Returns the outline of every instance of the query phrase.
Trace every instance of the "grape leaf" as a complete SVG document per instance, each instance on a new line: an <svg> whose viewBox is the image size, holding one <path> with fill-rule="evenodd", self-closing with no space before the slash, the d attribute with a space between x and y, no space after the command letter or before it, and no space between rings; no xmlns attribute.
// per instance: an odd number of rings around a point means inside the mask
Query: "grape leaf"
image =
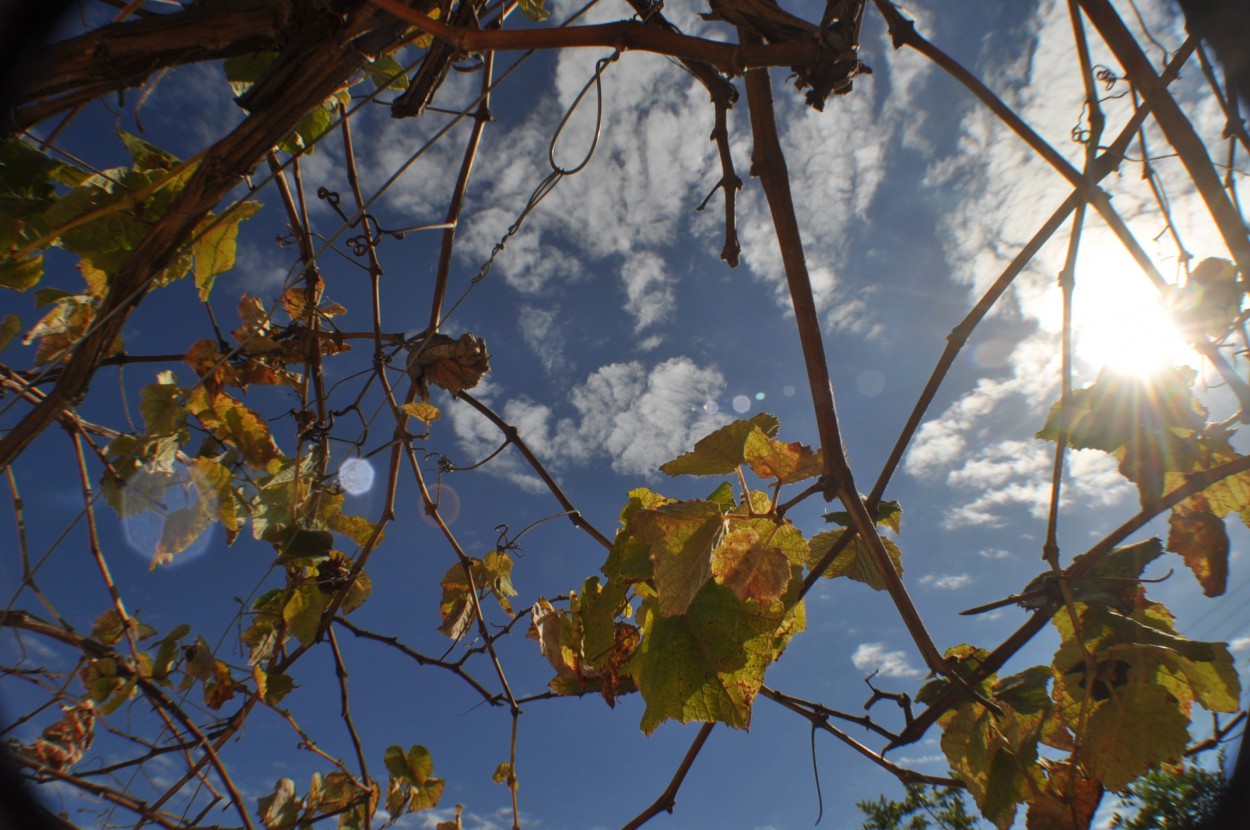
<svg viewBox="0 0 1250 830"><path fill-rule="evenodd" d="M400 745L392 745L385 750L384 761L390 775L387 792L387 808L394 819L406 812L415 812L432 808L438 804L445 785L444 780L432 776L433 762L431 754L424 746L414 745L406 754Z"/></svg>
<svg viewBox="0 0 1250 830"><path fill-rule="evenodd" d="M407 414L427 423L434 421L441 417L441 411L435 406L426 402L417 401L403 404L399 407Z"/></svg>
<svg viewBox="0 0 1250 830"><path fill-rule="evenodd" d="M301 800L297 797L294 781L289 778L282 778L276 783L273 794L258 799L258 814L265 827L274 830L296 826L302 806Z"/></svg>
<svg viewBox="0 0 1250 830"><path fill-rule="evenodd" d="M1043 713L1023 714L1001 704L1002 716L996 716L979 703L969 703L944 715L940 721L943 727L941 746L953 770L965 783L985 817L1002 830L1011 827L1018 803L1026 800L1041 782L1041 773L1037 763L1037 744Z"/></svg>
<svg viewBox="0 0 1250 830"><path fill-rule="evenodd" d="M408 371L423 390L431 383L454 395L466 390L474 388L489 369L489 354L484 340L466 331L458 340L441 333L434 334L413 351L409 360Z"/></svg>
<svg viewBox="0 0 1250 830"><path fill-rule="evenodd" d="M1160 762L1176 761L1181 757L1188 743L1188 717L1179 710L1176 699L1162 687L1148 683L1129 683L1113 693L1107 701L1093 709L1084 728L1082 760L1093 776L1099 779L1107 789L1120 791L1141 774Z"/></svg>
<svg viewBox="0 0 1250 830"><path fill-rule="evenodd" d="M371 80L379 90L385 89L406 90L409 85L409 80L402 66L391 55L380 55L367 64L365 69Z"/></svg>
<svg viewBox="0 0 1250 830"><path fill-rule="evenodd" d="M259 211L261 203L253 201L243 201L220 215L210 215L202 221L192 236L199 237L192 243L195 282L201 302L206 302L217 277L234 267L236 255L239 223L253 216Z"/></svg>
<svg viewBox="0 0 1250 830"><path fill-rule="evenodd" d="M887 527L895 533L901 532L901 521L902 511L901 504L893 499L879 502L874 513L874 522L879 526ZM849 512L845 511L834 511L823 515L825 521L844 527L848 527L852 524Z"/></svg>
<svg viewBox="0 0 1250 830"><path fill-rule="evenodd" d="M442 594L439 611L442 620L439 631L455 641L461 638L475 619L470 591L470 581L463 564L457 562L447 570L441 581ZM481 559L473 558L469 559L469 569L472 575L472 585L481 593L487 591L493 594L503 610L512 617L513 611L508 598L517 594L511 582L512 560L507 554L494 550Z"/></svg>
<svg viewBox="0 0 1250 830"><path fill-rule="evenodd" d="M276 705L292 691L295 685L291 677L280 672L271 672L256 664L252 670L252 675L256 685L256 692L267 704Z"/></svg>
<svg viewBox="0 0 1250 830"><path fill-rule="evenodd" d="M660 471L670 476L687 475L728 475L745 461L745 446L748 438L757 430L767 439L775 435L779 427L779 420L768 413L760 413L750 419L731 422L696 442L694 449L660 466Z"/></svg>
<svg viewBox="0 0 1250 830"><path fill-rule="evenodd" d="M280 469L283 456L278 449L270 432L267 421L235 398L223 393L212 395L202 386L197 386L187 394L187 409L198 418L203 426L211 431L218 440L239 450L247 464L254 469L274 473Z"/></svg>
<svg viewBox="0 0 1250 830"><path fill-rule="evenodd" d="M1194 510L1179 504L1171 513L1169 520L1168 550L1180 554L1202 587L1205 595L1211 597L1223 595L1227 585L1230 544L1223 519L1208 510Z"/></svg>
<svg viewBox="0 0 1250 830"><path fill-rule="evenodd" d="M742 600L749 599L766 606L780 600L787 590L793 575L791 562L781 548L772 543L771 534L763 537L755 527L735 525L724 537L711 555L711 573L717 583L728 587Z"/></svg>
<svg viewBox="0 0 1250 830"><path fill-rule="evenodd" d="M321 621L322 615L329 603L329 597L314 584L305 584L294 589L283 606L282 613L289 634L293 635L304 646L311 645L315 640Z"/></svg>
<svg viewBox="0 0 1250 830"><path fill-rule="evenodd" d="M682 614L711 575L711 551L720 539L724 529L724 520L717 503L702 501L679 501L639 512L629 523L637 537L647 545L654 574L655 587L659 597L659 612L665 616Z"/></svg>
<svg viewBox="0 0 1250 830"><path fill-rule="evenodd" d="M820 476L823 471L823 456L820 450L814 452L808 447L798 442L786 443L769 438L762 430L751 430L745 441L743 451L744 458L757 476L764 479L773 478L780 484L788 484Z"/></svg>
<svg viewBox="0 0 1250 830"><path fill-rule="evenodd" d="M866 545L858 534L853 541L843 549L820 576L831 579L844 576L868 585L875 590L885 590L886 584L878 570ZM846 531L826 531L812 537L810 544L811 553L807 563L809 568L814 568ZM890 539L882 538L886 551L900 576L903 572L900 549Z"/></svg>
<svg viewBox="0 0 1250 830"><path fill-rule="evenodd" d="M1045 789L1029 804L1026 822L1026 830L1087 830L1103 795L1103 789L1100 782L1087 776L1081 767L1072 763L1052 761L1046 764L1047 780Z"/></svg>
<svg viewBox="0 0 1250 830"><path fill-rule="evenodd" d="M645 600L640 612L642 639L629 668L647 705L640 728L649 735L665 720L719 722L741 729L749 727L752 705L768 666L777 659L792 635L803 629L805 620L802 603L765 607L738 599L730 589L708 581L682 616L662 615L653 600Z"/></svg>

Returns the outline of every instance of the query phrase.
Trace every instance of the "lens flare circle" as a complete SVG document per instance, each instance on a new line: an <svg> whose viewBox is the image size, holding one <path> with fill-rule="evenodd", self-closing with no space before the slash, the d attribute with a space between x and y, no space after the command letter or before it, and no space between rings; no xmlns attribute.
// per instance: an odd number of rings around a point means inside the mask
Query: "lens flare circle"
<svg viewBox="0 0 1250 830"><path fill-rule="evenodd" d="M363 495L371 490L375 479L375 470L369 461L359 458L349 458L343 462L339 469L338 476L340 485L347 494L355 496Z"/></svg>
<svg viewBox="0 0 1250 830"><path fill-rule="evenodd" d="M213 537L218 511L218 497L211 488L198 486L191 468L183 461L176 461L168 471L155 464L146 464L130 475L122 489L120 500L122 533L127 545L155 564L184 564L197 558L207 550ZM177 529L186 515L197 512L210 519L205 522L205 528L183 550L174 552L162 562L156 560L158 547L171 522L179 523L171 527Z"/></svg>

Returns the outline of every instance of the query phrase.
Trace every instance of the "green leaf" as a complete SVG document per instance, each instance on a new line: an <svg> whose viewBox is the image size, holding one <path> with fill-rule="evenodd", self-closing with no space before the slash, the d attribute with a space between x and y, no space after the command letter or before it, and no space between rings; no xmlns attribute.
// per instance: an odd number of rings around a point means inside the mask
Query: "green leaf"
<svg viewBox="0 0 1250 830"><path fill-rule="evenodd" d="M191 244L194 257L194 274L200 300L206 303L217 276L234 268L237 250L237 236L240 222L253 216L259 211L261 203L253 201L243 201L221 215L210 215L203 220L192 236L199 237Z"/></svg>
<svg viewBox="0 0 1250 830"><path fill-rule="evenodd" d="M745 445L748 438L755 430L759 430L766 439L775 435L779 427L779 420L767 413L761 413L748 420L735 421L715 431L696 442L694 449L661 466L659 470L671 476L684 475L728 475L745 461Z"/></svg>
<svg viewBox="0 0 1250 830"><path fill-rule="evenodd" d="M377 89L381 90L385 89L404 90L408 88L409 81L403 67L391 55L379 55L364 68Z"/></svg>
<svg viewBox="0 0 1250 830"><path fill-rule="evenodd" d="M346 497L340 492L323 492L318 505L318 521L331 530L343 535L360 547L366 547L377 531L377 526L366 517L350 515L341 512ZM384 534L378 534L375 544L380 544L384 538Z"/></svg>
<svg viewBox="0 0 1250 830"><path fill-rule="evenodd" d="M433 761L429 752L424 746L414 745L406 754L400 745L392 745L385 750L384 761L390 775L387 797L387 807L393 818L406 812L415 812L435 807L441 797L445 782L441 779L432 776Z"/></svg>
<svg viewBox="0 0 1250 830"><path fill-rule="evenodd" d="M0 261L0 288L5 288L19 292L27 290L38 284L43 274L44 269L42 253L29 257L15 260L7 258Z"/></svg>
<svg viewBox="0 0 1250 830"><path fill-rule="evenodd" d="M302 585L293 591L283 607L282 612L288 633L296 637L301 645L308 646L314 643L321 621L322 614L328 605L329 597L315 585Z"/></svg>
<svg viewBox="0 0 1250 830"><path fill-rule="evenodd" d="M520 0L519 6L525 16L534 21L539 22L547 19L550 13L546 10L544 0Z"/></svg>
<svg viewBox="0 0 1250 830"><path fill-rule="evenodd" d="M659 611L664 617L683 613L711 575L711 553L724 531L724 519L717 503L702 501L682 501L639 512L631 521L631 527L638 538L647 544L659 601Z"/></svg>
<svg viewBox="0 0 1250 830"><path fill-rule="evenodd" d="M128 132L122 131L117 134L133 160L135 169L143 171L154 170L169 171L178 166L181 160L168 152Z"/></svg>
<svg viewBox="0 0 1250 830"><path fill-rule="evenodd" d="M227 79L235 95L240 95L259 79L278 56L277 52L257 52L237 56L226 59L222 65Z"/></svg>
<svg viewBox="0 0 1250 830"><path fill-rule="evenodd" d="M822 577L831 579L843 576L859 581L878 591L886 590L886 583L877 568L865 542L857 535L851 543L844 548L822 573ZM809 568L814 568L846 531L828 531L815 535L810 541L811 553L807 563ZM881 540L890 559L899 574L903 573L900 548L892 541L884 536Z"/></svg>
<svg viewBox="0 0 1250 830"><path fill-rule="evenodd" d="M333 546L333 535L327 531L312 530L299 528L292 530L282 548L278 561L283 563L304 559L316 562L327 558Z"/></svg>
<svg viewBox="0 0 1250 830"><path fill-rule="evenodd" d="M1178 709L1176 700L1162 687L1147 683L1130 683L1112 693L1108 700L1094 709L1085 726L1082 759L1092 774L1101 779L1107 790L1120 791L1140 775L1161 762L1173 762L1180 759L1188 743L1188 717Z"/></svg>
<svg viewBox="0 0 1250 830"><path fill-rule="evenodd" d="M683 614L669 617L660 613L653 600L646 600L641 611L642 641L629 668L647 705L640 728L649 735L665 720L719 722L744 730L750 725L751 708L768 666L780 655L789 639L806 625L802 603L788 607L780 603L767 607L740 600L730 589L708 581Z"/></svg>
<svg viewBox="0 0 1250 830"><path fill-rule="evenodd" d="M985 817L1002 830L1012 826L1017 804L1029 798L1042 782L1041 770L1037 762L1038 733L1042 722L1041 714L1025 715L1003 705L1001 716L996 716L979 703L970 703L944 715L941 721L944 730L940 743L952 769L967 786Z"/></svg>
<svg viewBox="0 0 1250 830"><path fill-rule="evenodd" d="M21 331L22 324L20 318L15 314L6 314L0 324L0 351L3 351Z"/></svg>
<svg viewBox="0 0 1250 830"><path fill-rule="evenodd" d="M513 772L513 767L511 763L504 762L497 765L496 769L492 774L492 779L495 783L504 784L508 784L512 778Z"/></svg>
<svg viewBox="0 0 1250 830"><path fill-rule="evenodd" d="M875 511L874 521L879 526L887 527L897 534L901 531L901 524L902 508L898 501L886 500L880 502ZM851 523L849 511L835 511L822 515L826 521L844 527L849 527Z"/></svg>

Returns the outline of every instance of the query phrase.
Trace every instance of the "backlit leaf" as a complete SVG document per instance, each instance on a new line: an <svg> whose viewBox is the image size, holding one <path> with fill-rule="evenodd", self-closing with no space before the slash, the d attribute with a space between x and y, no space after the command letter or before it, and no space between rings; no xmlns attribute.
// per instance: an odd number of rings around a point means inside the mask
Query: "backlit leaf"
<svg viewBox="0 0 1250 830"><path fill-rule="evenodd" d="M252 670L252 675L256 685L257 694L268 704L276 705L292 691L295 684L290 676L279 672L271 672L256 664Z"/></svg>
<svg viewBox="0 0 1250 830"><path fill-rule="evenodd" d="M20 259L6 258L0 261L0 288L5 288L15 291L25 291L38 284L43 274L44 269L43 254L36 255Z"/></svg>
<svg viewBox="0 0 1250 830"><path fill-rule="evenodd" d="M414 745L406 754L400 745L392 745L384 752L384 761L390 775L387 793L387 807L393 818L407 812L414 812L432 808L437 805L445 785L444 780L432 776L433 761L429 752L424 746Z"/></svg>
<svg viewBox="0 0 1250 830"><path fill-rule="evenodd" d="M752 430L747 436L744 446L744 459L756 475L765 479L775 479L781 484L788 484L820 476L823 472L823 456L820 450L814 451L799 442L787 443L771 439L761 430Z"/></svg>
<svg viewBox="0 0 1250 830"><path fill-rule="evenodd" d="M126 149L131 156L137 170L173 170L181 161L170 153L133 134L121 130L118 135Z"/></svg>
<svg viewBox="0 0 1250 830"><path fill-rule="evenodd" d="M311 645L315 640L321 621L321 617L329 602L329 597L315 585L305 584L292 591L282 610L283 618L286 624L288 633L294 636L304 646Z"/></svg>
<svg viewBox="0 0 1250 830"><path fill-rule="evenodd" d="M858 535L835 558L820 576L830 579L845 576L868 585L875 590L886 590L886 584L875 564L869 549ZM828 531L813 536L810 541L811 553L808 564L813 569L846 531ZM890 559L899 574L903 573L900 550L894 542L886 538L881 540Z"/></svg>
<svg viewBox="0 0 1250 830"><path fill-rule="evenodd" d="M895 533L901 532L901 523L902 509L899 501L889 500L880 501L874 513L874 521L879 526L887 527ZM844 527L848 527L852 524L849 512L845 511L833 511L822 516L826 521Z"/></svg>
<svg viewBox="0 0 1250 830"><path fill-rule="evenodd" d="M716 583L729 587L741 600L750 599L767 606L780 600L788 589L792 575L792 565L784 552L766 537L762 537L757 529L748 526L734 528L727 533L712 553L711 570Z"/></svg>
<svg viewBox="0 0 1250 830"><path fill-rule="evenodd" d="M768 666L780 655L791 636L804 628L805 620L802 603L788 609L782 604L766 607L738 599L730 589L708 581L683 615L663 616L652 601L645 602L640 612L642 640L629 668L647 705L640 727L649 735L665 720L719 722L744 730L750 725L751 708Z"/></svg>
<svg viewBox="0 0 1250 830"><path fill-rule="evenodd" d="M203 220L193 235L199 237L191 244L195 262L194 269L195 281L201 301L207 301L217 276L233 268L236 256L239 223L257 213L261 206L259 202L245 201L229 209L223 215L210 215Z"/></svg>
<svg viewBox="0 0 1250 830"><path fill-rule="evenodd" d="M520 8L525 16L534 21L539 22L547 19L549 13L545 7L545 0L520 0Z"/></svg>
<svg viewBox="0 0 1250 830"><path fill-rule="evenodd" d="M21 319L15 314L10 313L5 315L2 321L0 321L0 351L3 351L16 337L21 332L22 324Z"/></svg>
<svg viewBox="0 0 1250 830"><path fill-rule="evenodd" d="M1211 597L1223 595L1227 585L1230 544L1223 520L1210 511L1188 509L1181 504L1172 510L1169 522L1168 550L1180 554L1202 587L1205 595Z"/></svg>
<svg viewBox="0 0 1250 830"><path fill-rule="evenodd" d="M192 389L187 398L187 408L220 441L239 450L245 462L254 469L273 472L278 468L282 455L275 443L265 419L236 399L223 393L211 395L201 386Z"/></svg>
<svg viewBox="0 0 1250 830"><path fill-rule="evenodd" d="M737 467L745 462L745 446L748 438L757 428L766 439L775 435L779 427L779 420L768 413L760 413L750 419L731 422L696 442L694 449L661 466L660 471L670 476L687 475L726 475L732 473Z"/></svg>
<svg viewBox="0 0 1250 830"><path fill-rule="evenodd" d="M401 408L406 414L428 423L436 420L441 417L441 412L436 406L422 401L417 401L409 403L401 404Z"/></svg>
<svg viewBox="0 0 1250 830"><path fill-rule="evenodd" d="M724 521L719 506L712 502L698 501L676 502L640 512L631 520L631 526L639 539L648 544L661 615L671 616L683 613L711 575L711 552L723 533Z"/></svg>
<svg viewBox="0 0 1250 830"><path fill-rule="evenodd" d="M371 80L378 89L385 89L406 90L409 85L409 80L401 65L392 57L388 55L380 55L366 65L365 69Z"/></svg>
<svg viewBox="0 0 1250 830"><path fill-rule="evenodd" d="M1107 789L1120 791L1135 778L1160 762L1179 760L1188 743L1188 718L1178 709L1176 700L1162 687L1148 683L1130 683L1119 689L1089 715L1084 734L1082 760L1089 770Z"/></svg>
<svg viewBox="0 0 1250 830"><path fill-rule="evenodd" d="M258 815L265 827L274 830L296 826L302 805L296 794L294 781L289 778L282 778L276 783L273 794L258 799Z"/></svg>

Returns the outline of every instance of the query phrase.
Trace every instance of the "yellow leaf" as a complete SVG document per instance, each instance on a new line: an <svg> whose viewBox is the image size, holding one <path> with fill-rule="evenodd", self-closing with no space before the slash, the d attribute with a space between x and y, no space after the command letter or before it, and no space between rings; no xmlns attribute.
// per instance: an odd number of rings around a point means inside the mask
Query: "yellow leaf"
<svg viewBox="0 0 1250 830"><path fill-rule="evenodd" d="M425 402L418 401L416 402L401 404L401 409L410 416L417 418L427 423L431 422L440 418L441 414L440 410L433 405Z"/></svg>

